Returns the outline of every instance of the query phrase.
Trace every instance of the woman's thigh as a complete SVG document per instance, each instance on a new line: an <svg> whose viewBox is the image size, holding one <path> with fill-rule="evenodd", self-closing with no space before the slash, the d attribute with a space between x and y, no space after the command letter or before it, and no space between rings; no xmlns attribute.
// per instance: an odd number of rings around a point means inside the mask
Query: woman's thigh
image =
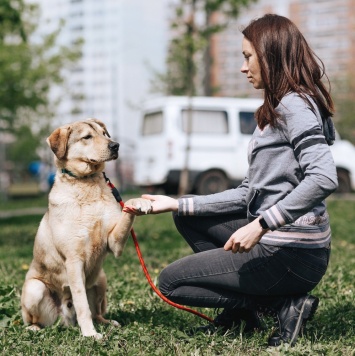
<svg viewBox="0 0 355 356"><path fill-rule="evenodd" d="M223 247L232 234L241 227L246 225L248 221L245 216L236 214L232 215L200 216L180 216L173 212L173 218L177 229L190 246L195 253L214 249Z"/></svg>
<svg viewBox="0 0 355 356"><path fill-rule="evenodd" d="M188 256L172 263L163 270L159 279L159 286L162 292L167 295L182 286L190 286L218 290L231 291L244 294L263 295L281 295L306 293L312 290L320 281L326 270L329 258L329 251L325 249L298 249L286 248L257 244L249 253L235 254L222 248L211 250Z"/></svg>
<svg viewBox="0 0 355 356"><path fill-rule="evenodd" d="M268 295L273 295L296 294L309 292L315 288L326 272L328 266L330 255L330 245L329 248L312 249L296 248L281 248L272 260L270 264L270 269L268 269L269 280L269 284L266 291ZM279 274L275 278L273 271L277 270L281 265L283 273ZM255 282L258 283L257 278L255 278Z"/></svg>
<svg viewBox="0 0 355 356"><path fill-rule="evenodd" d="M265 249L263 245L258 244L248 253L241 253L234 254L230 251L226 251L222 248L205 251L185 257L172 263L162 271L159 280L159 286L164 295L182 286L191 286L204 288L221 289L237 292L251 294L264 294L265 288L265 284L257 286L250 283L249 276L253 275L256 271L262 271L264 266L268 264L268 259L274 252L278 251L278 247L272 247Z"/></svg>

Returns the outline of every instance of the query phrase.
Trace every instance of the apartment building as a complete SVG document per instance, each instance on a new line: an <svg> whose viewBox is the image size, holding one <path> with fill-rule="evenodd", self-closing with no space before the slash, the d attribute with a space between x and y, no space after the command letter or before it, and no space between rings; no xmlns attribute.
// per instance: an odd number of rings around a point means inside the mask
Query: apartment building
<svg viewBox="0 0 355 356"><path fill-rule="evenodd" d="M61 27L58 45L69 46L79 39L83 40L81 59L71 69L63 71L67 79L64 85L52 89L53 100L60 99L53 124L57 125L92 117L102 120L107 126L112 138L120 143L120 159L107 164L106 171L120 187L130 185L136 143L139 132L140 104L155 94L151 93L151 81L154 76L154 71L164 72L166 50L168 38L168 24L166 12L168 0L157 0L151 1L131 0L27 0L25 1L39 3L41 14L38 30L38 35L51 33Z"/></svg>
<svg viewBox="0 0 355 356"><path fill-rule="evenodd" d="M166 0L143 1L136 0L26 0L40 4L41 14L39 26L39 33L49 33L62 26L58 44L68 46L79 38L83 40L82 55L78 63L66 73L67 85L56 89L54 94L62 99L56 115L56 122L61 123L93 117L103 120L106 124L113 137L121 142L122 154L126 150L131 150L138 132L138 120L140 103L151 95L150 90L150 81L153 75L153 70L163 71L165 66L165 56L167 39Z"/></svg>
<svg viewBox="0 0 355 356"><path fill-rule="evenodd" d="M288 17L297 25L317 55L321 58L325 65L326 71L332 83L336 84L345 78L355 77L355 0L273 0L260 0L242 11L238 19L232 22L227 30L214 38L212 45L212 53L214 60L212 70L213 86L218 89L217 96L259 96L258 92L253 89L240 71L243 60L241 51L242 37L240 29L248 24L253 19L261 16L266 13L274 13Z"/></svg>

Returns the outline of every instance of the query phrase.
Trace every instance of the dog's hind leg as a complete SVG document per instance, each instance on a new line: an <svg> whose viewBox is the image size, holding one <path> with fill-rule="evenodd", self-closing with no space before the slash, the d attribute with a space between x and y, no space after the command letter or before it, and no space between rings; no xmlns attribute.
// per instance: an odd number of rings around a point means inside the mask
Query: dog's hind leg
<svg viewBox="0 0 355 356"><path fill-rule="evenodd" d="M73 302L71 294L69 288L64 288L64 293L62 297L60 311L63 325L67 326L71 325L75 325L77 321L76 318L76 313Z"/></svg>
<svg viewBox="0 0 355 356"><path fill-rule="evenodd" d="M29 279L25 281L22 291L21 299L22 315L24 323L29 326L27 328L34 331L38 330L46 326L53 325L58 317L58 307L55 296L51 293L45 284L41 281L37 279Z"/></svg>
<svg viewBox="0 0 355 356"><path fill-rule="evenodd" d="M99 276L95 285L91 288L87 290L87 295L91 312L94 320L98 323L103 324L111 324L115 326L120 326L118 322L114 320L108 320L104 318L106 312L107 302L106 293L107 285L107 281L106 276L103 270L101 270Z"/></svg>

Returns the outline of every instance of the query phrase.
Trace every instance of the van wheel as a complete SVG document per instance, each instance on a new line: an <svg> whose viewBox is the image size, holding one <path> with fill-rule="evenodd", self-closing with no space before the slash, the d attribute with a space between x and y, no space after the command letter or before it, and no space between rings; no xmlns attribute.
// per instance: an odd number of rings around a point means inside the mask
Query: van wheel
<svg viewBox="0 0 355 356"><path fill-rule="evenodd" d="M338 184L338 188L336 191L336 193L350 193L351 191L351 186L349 174L346 170L339 168L338 170L337 168Z"/></svg>
<svg viewBox="0 0 355 356"><path fill-rule="evenodd" d="M202 195L204 195L216 193L226 190L228 187L229 183L227 178L223 172L215 170L213 170L202 174L200 178L198 180L196 188L197 192L197 194Z"/></svg>

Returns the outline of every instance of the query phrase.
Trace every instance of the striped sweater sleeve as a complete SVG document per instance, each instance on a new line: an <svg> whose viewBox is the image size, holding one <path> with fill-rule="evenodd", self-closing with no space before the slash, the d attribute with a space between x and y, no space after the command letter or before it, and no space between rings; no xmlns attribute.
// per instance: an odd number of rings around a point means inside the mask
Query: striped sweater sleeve
<svg viewBox="0 0 355 356"><path fill-rule="evenodd" d="M248 179L247 176L237 188L224 191L219 193L201 196L194 196L190 195L184 196L178 199L179 206L178 209L178 215L193 215L206 216L239 213L245 213L247 204L246 201L246 197L248 190Z"/></svg>

